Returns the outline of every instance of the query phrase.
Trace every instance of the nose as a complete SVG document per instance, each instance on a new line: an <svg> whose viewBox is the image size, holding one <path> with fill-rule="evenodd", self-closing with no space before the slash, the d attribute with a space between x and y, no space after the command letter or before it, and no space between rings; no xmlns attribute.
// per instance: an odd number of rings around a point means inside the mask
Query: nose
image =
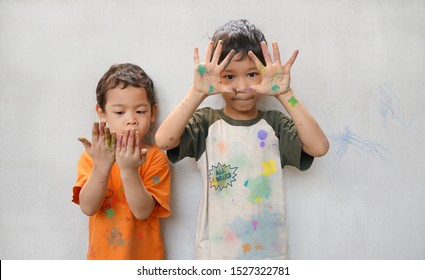
<svg viewBox="0 0 425 280"><path fill-rule="evenodd" d="M126 125L133 126L134 126L138 125L138 121L132 113L131 116L130 114L126 122Z"/></svg>
<svg viewBox="0 0 425 280"><path fill-rule="evenodd" d="M246 86L247 88L247 82L246 84L245 79L241 78L236 78L238 79L235 79L233 86L234 93L236 94L245 92Z"/></svg>

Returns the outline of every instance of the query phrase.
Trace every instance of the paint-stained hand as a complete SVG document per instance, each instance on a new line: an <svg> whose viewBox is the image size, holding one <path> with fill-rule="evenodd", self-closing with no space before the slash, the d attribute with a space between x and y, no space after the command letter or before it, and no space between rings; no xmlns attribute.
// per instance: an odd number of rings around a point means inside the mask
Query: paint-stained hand
<svg viewBox="0 0 425 280"><path fill-rule="evenodd" d="M98 123L96 121L93 125L92 134L92 142L91 142L85 138L77 138L84 146L87 152L91 157L95 166L109 170L115 162L115 153L116 139L114 133L111 133L105 122Z"/></svg>
<svg viewBox="0 0 425 280"><path fill-rule="evenodd" d="M144 162L146 157L147 150L142 148L142 137L139 131L131 130L127 130L122 134L118 138L116 149L116 160L119 167L121 171L132 170L138 169Z"/></svg>
<svg viewBox="0 0 425 280"><path fill-rule="evenodd" d="M298 50L294 51L290 59L283 65L281 64L280 55L277 42L272 42L273 54L273 61L271 57L266 43L263 41L261 44L262 51L266 62L266 67L261 62L255 55L251 50L248 54L251 59L255 64L257 68L260 72L262 76L262 81L259 85L250 87L248 90L255 93L266 95L270 95L275 96L286 93L291 89L290 86L291 79L290 74L290 70L292 66L295 61L298 54Z"/></svg>
<svg viewBox="0 0 425 280"><path fill-rule="evenodd" d="M222 50L222 43L220 40L217 46L211 59L211 57L214 43L210 40L207 50L204 63L200 63L198 48L194 48L194 86L195 90L205 95L209 95L228 92L233 92L232 88L221 83L221 79L220 76L235 54L234 49L225 57L223 61L219 64L219 60Z"/></svg>

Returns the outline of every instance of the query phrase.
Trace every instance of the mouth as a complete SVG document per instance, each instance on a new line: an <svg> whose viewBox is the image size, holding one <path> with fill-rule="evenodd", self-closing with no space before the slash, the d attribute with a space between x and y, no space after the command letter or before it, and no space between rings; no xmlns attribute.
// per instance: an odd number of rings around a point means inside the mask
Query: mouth
<svg viewBox="0 0 425 280"><path fill-rule="evenodd" d="M232 101L247 101L252 100L256 97L249 95L251 96L246 96L238 95L233 97L232 96Z"/></svg>

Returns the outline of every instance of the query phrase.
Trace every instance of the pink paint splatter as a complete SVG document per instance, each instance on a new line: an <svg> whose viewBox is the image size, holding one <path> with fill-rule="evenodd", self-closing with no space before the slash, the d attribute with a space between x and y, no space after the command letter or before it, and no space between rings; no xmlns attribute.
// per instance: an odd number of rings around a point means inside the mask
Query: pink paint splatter
<svg viewBox="0 0 425 280"><path fill-rule="evenodd" d="M225 240L228 241L234 242L237 238L233 232L229 231L225 232Z"/></svg>
<svg viewBox="0 0 425 280"><path fill-rule="evenodd" d="M256 230L258 223L258 221L257 220L253 220L252 222L253 230Z"/></svg>

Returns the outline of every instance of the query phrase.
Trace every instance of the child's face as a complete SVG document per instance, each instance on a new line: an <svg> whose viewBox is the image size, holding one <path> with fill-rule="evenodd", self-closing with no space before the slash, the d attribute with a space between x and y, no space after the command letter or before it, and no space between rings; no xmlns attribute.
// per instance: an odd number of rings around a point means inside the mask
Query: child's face
<svg viewBox="0 0 425 280"><path fill-rule="evenodd" d="M254 86L260 84L262 79L260 73L251 59L247 56L242 59L239 58L237 53L221 75L221 80L223 84L231 86L234 90L234 94L227 93L222 95L225 101L225 113L234 118L241 118L243 119L255 117L257 114L257 110L256 105L260 95L249 93L246 89L250 86Z"/></svg>
<svg viewBox="0 0 425 280"><path fill-rule="evenodd" d="M102 110L98 105L96 109L101 120L107 123L111 131L116 133L118 136L128 130L134 129L140 132L143 137L149 130L151 123L155 122L157 107L156 105L151 107L147 97L147 93L145 89L131 86L128 86L122 90L122 84L119 84L116 88L112 89L107 92L105 110Z"/></svg>

